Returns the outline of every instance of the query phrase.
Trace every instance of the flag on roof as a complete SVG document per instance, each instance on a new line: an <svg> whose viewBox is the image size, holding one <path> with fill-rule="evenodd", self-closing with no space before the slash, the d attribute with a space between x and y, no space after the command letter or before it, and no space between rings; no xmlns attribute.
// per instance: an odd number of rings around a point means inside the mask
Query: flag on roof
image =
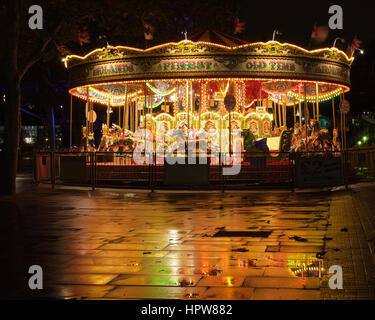
<svg viewBox="0 0 375 320"><path fill-rule="evenodd" d="M325 41L328 37L329 33L329 29L328 26L318 26L315 24L311 35L311 39L315 40L315 41L320 43Z"/></svg>
<svg viewBox="0 0 375 320"><path fill-rule="evenodd" d="M86 30L82 31L78 31L78 41L81 47L84 43L86 44L89 44L90 42L90 35L88 31Z"/></svg>
<svg viewBox="0 0 375 320"><path fill-rule="evenodd" d="M238 34L243 32L245 28L245 24L244 22L240 22L239 18L237 17L236 16L234 23L234 29L233 34Z"/></svg>
<svg viewBox="0 0 375 320"><path fill-rule="evenodd" d="M143 21L142 20L144 29L144 34L145 40L152 40L153 38L154 31L154 27L150 25Z"/></svg>
<svg viewBox="0 0 375 320"><path fill-rule="evenodd" d="M358 39L357 35L355 35L354 40L353 38L352 44L348 46L346 53L348 57L351 57L353 55L355 50L359 50L361 45L363 42L362 40Z"/></svg>

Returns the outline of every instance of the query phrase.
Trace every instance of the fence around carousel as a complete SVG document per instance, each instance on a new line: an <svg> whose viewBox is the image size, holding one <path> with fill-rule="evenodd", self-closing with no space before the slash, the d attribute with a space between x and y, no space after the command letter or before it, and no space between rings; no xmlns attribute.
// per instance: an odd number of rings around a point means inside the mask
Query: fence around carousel
<svg viewBox="0 0 375 320"><path fill-rule="evenodd" d="M136 165L133 153L109 152L40 152L36 154L34 170L37 183L51 183L52 187L57 184L84 186L94 188L101 187L144 188L150 189L159 188L203 188L213 189L242 188L246 189L261 186L271 186L295 188L343 185L375 178L375 148L356 148L338 152L309 152L295 153L285 152L275 155L267 156L262 152L241 153L241 169L237 175L224 175L223 170L232 166L232 162L222 161L234 155L222 153L213 156L208 154L206 163L197 157L193 164L189 164L187 158L179 159L180 163L170 164L162 157L154 153L149 156L149 163Z"/></svg>

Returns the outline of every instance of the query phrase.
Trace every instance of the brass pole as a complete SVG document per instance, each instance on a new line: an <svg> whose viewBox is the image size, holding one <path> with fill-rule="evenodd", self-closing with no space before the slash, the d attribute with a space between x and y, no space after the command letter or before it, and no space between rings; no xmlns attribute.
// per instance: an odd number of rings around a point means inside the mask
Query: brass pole
<svg viewBox="0 0 375 320"><path fill-rule="evenodd" d="M319 123L319 87L317 83L316 84L316 110L317 120Z"/></svg>
<svg viewBox="0 0 375 320"><path fill-rule="evenodd" d="M294 118L293 123L293 127L295 127L296 121L296 105L294 100L293 106L293 110L294 116L293 120Z"/></svg>
<svg viewBox="0 0 375 320"><path fill-rule="evenodd" d="M312 102L313 114L313 119L316 119L316 107L315 109L316 105L315 102Z"/></svg>
<svg viewBox="0 0 375 320"><path fill-rule="evenodd" d="M272 99L272 104L273 114L274 124L276 128L277 126L277 116L276 112L275 103Z"/></svg>
<svg viewBox="0 0 375 320"><path fill-rule="evenodd" d="M135 130L135 106L133 102L130 103L131 117L131 131L134 132Z"/></svg>
<svg viewBox="0 0 375 320"><path fill-rule="evenodd" d="M301 100L299 100L299 120L301 131L302 129L302 111ZM298 93L300 93L300 86L298 89Z"/></svg>
<svg viewBox="0 0 375 320"><path fill-rule="evenodd" d="M346 115L344 112L344 146L346 150Z"/></svg>
<svg viewBox="0 0 375 320"><path fill-rule="evenodd" d="M190 86L188 80L186 80L186 101L187 107L188 127L187 131L190 127L190 97L189 90ZM189 131L186 132L188 133Z"/></svg>
<svg viewBox="0 0 375 320"><path fill-rule="evenodd" d="M343 115L340 107L340 124L341 140L341 144L343 150L344 148L344 139L343 122ZM342 95L340 92L340 104L339 104L341 108L342 100Z"/></svg>
<svg viewBox="0 0 375 320"><path fill-rule="evenodd" d="M121 106L119 106L118 111L118 119L119 125L121 128Z"/></svg>
<svg viewBox="0 0 375 320"><path fill-rule="evenodd" d="M132 103L130 102L127 103L128 121L128 129L131 131L133 131L132 114Z"/></svg>
<svg viewBox="0 0 375 320"><path fill-rule="evenodd" d="M123 119L123 128L125 129L129 129L129 127L128 122L129 124L128 109L127 103L128 95L128 84L126 84L125 87L125 95L124 102Z"/></svg>
<svg viewBox="0 0 375 320"><path fill-rule="evenodd" d="M129 130L129 112L128 95L128 84L126 84L125 91L124 111L124 120L125 120L123 124L125 128Z"/></svg>
<svg viewBox="0 0 375 320"><path fill-rule="evenodd" d="M279 127L282 127L282 123L281 110L279 102L278 104L277 104L279 123ZM277 100L279 101L279 99Z"/></svg>
<svg viewBox="0 0 375 320"><path fill-rule="evenodd" d="M333 119L333 125L334 129L336 128L335 115L335 110L334 95L332 98L332 103Z"/></svg>
<svg viewBox="0 0 375 320"><path fill-rule="evenodd" d="M144 98L143 113L143 119L144 127L146 127L146 105L147 101L146 100L147 96L147 92L146 81L144 84Z"/></svg>
<svg viewBox="0 0 375 320"><path fill-rule="evenodd" d="M87 98L85 111L86 113L86 143L85 149L86 151L86 147L88 142L88 130L89 132L88 123L88 118L89 102L89 89L87 86Z"/></svg>
<svg viewBox="0 0 375 320"><path fill-rule="evenodd" d="M150 127L151 135L152 135L153 128L152 113L153 115L152 102L152 94L151 91L149 97L148 95L149 103L149 107L150 123L151 123ZM148 90L146 87L147 92L148 94Z"/></svg>
<svg viewBox="0 0 375 320"><path fill-rule="evenodd" d="M93 133L93 102L94 104L93 100L90 104L91 109L90 110L90 114L92 122L91 120L90 122L90 132Z"/></svg>
<svg viewBox="0 0 375 320"><path fill-rule="evenodd" d="M145 147L145 156L146 154L146 113L147 109L146 111L147 104L146 106L147 102L147 90L146 81L144 84L144 101L143 112L143 116L145 135L144 139Z"/></svg>
<svg viewBox="0 0 375 320"><path fill-rule="evenodd" d="M229 109L229 156L233 155L232 154L232 139L231 132L232 134L231 123L231 112Z"/></svg>
<svg viewBox="0 0 375 320"><path fill-rule="evenodd" d="M285 95L283 105L283 123L284 129L287 129L286 118L286 102L287 98Z"/></svg>
<svg viewBox="0 0 375 320"><path fill-rule="evenodd" d="M134 104L135 112L135 124L134 131L136 131L138 126L138 117L137 102L135 101L132 103Z"/></svg>
<svg viewBox="0 0 375 320"><path fill-rule="evenodd" d="M340 125L341 141L341 146L343 150L344 148L343 133L343 115L340 109Z"/></svg>
<svg viewBox="0 0 375 320"><path fill-rule="evenodd" d="M308 136L308 121L307 112L308 108L307 103L307 88L305 83L304 86L304 98L305 114L305 123L306 137L306 141L305 139L306 145L306 150L308 153L308 142L307 144Z"/></svg>
<svg viewBox="0 0 375 320"><path fill-rule="evenodd" d="M199 131L201 127L200 126L201 122L200 121L200 117L203 104L203 97L204 95L202 89L202 78L200 81L200 102L198 116L198 129Z"/></svg>
<svg viewBox="0 0 375 320"><path fill-rule="evenodd" d="M108 97L107 113L107 127L109 130L110 115L110 97Z"/></svg>
<svg viewBox="0 0 375 320"><path fill-rule="evenodd" d="M71 97L70 102L70 148L72 148L72 101L73 95L70 95L70 99Z"/></svg>

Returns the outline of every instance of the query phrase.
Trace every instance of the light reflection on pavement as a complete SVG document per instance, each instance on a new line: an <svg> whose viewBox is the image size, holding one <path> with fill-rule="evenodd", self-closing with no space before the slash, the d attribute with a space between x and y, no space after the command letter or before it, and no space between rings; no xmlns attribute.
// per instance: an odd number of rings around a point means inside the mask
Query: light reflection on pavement
<svg viewBox="0 0 375 320"><path fill-rule="evenodd" d="M322 285L327 276L324 257L317 258L326 248L325 236L328 228L331 194L327 192L302 193L280 192L255 192L151 193L121 190L99 190L95 191L60 189L53 192L42 188L38 192L20 195L17 201L0 201L5 220L2 236L11 240L6 254L1 256L12 276L8 278L9 294L16 297L82 299L319 299ZM44 290L35 293L27 289L27 268L33 264L42 265L44 272ZM214 237L219 230L230 231L271 231L268 237L245 236L235 237Z"/></svg>

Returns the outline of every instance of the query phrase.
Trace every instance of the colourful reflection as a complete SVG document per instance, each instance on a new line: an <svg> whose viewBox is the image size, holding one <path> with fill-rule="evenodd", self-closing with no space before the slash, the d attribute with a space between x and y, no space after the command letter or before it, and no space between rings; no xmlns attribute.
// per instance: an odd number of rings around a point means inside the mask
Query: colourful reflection
<svg viewBox="0 0 375 320"><path fill-rule="evenodd" d="M324 275L324 271L323 262L320 260L288 260L288 267L292 274L298 277L315 277L320 278Z"/></svg>

